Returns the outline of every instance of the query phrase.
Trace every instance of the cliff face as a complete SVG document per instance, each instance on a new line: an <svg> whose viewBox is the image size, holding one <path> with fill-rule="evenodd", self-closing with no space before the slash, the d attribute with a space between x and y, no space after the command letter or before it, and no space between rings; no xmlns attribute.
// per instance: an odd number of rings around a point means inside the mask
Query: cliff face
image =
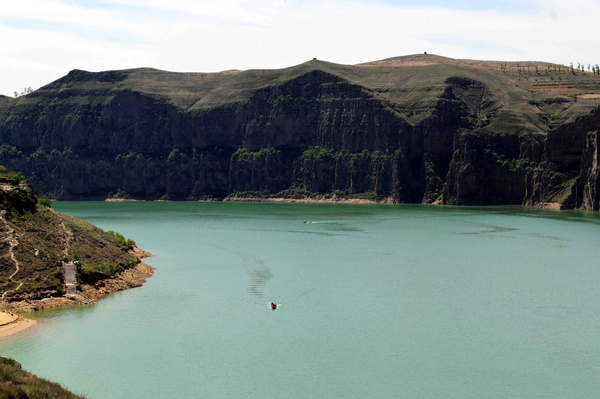
<svg viewBox="0 0 600 399"><path fill-rule="evenodd" d="M578 207L583 209L596 211L600 210L600 182L599 159L598 155L600 144L598 130L587 132L584 146L580 172L575 181L572 188L569 205L573 207Z"/></svg>
<svg viewBox="0 0 600 399"><path fill-rule="evenodd" d="M146 199L190 199L223 198L231 194L289 196L318 194L372 198L388 197L397 202L440 202L450 204L540 204L552 201L566 207L593 209L599 195L592 180L597 177L593 156L596 147L589 132L598 131L597 100L524 87L521 73L460 66L434 65L421 67L343 66L314 61L284 70L235 72L216 74L175 74L150 70L136 70L95 73L76 71L30 95L4 102L0 107L0 164L24 171L40 191L59 199L103 199L110 196ZM589 76L568 75L580 85L588 85ZM538 74L534 81L549 79L548 75Z"/></svg>

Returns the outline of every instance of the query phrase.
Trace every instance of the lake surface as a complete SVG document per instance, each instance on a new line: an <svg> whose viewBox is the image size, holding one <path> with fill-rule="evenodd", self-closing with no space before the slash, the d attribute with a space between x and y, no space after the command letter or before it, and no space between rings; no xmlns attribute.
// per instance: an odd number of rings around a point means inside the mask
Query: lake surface
<svg viewBox="0 0 600 399"><path fill-rule="evenodd" d="M0 343L0 353L17 359L28 370L91 398L564 398L597 398L600 391L600 216L588 213L546 211L519 207L473 208L418 206L255 203L150 203L57 202L54 208L135 240L140 247L157 255L146 260L157 272L143 287L113 294L93 305L34 313L44 323L30 332ZM272 301L282 305L274 312L267 305Z"/></svg>

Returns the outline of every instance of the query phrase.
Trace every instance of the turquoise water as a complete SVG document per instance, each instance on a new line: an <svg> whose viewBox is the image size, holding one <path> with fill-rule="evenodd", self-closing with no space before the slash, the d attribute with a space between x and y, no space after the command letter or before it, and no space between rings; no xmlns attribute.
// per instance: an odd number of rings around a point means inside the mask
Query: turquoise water
<svg viewBox="0 0 600 399"><path fill-rule="evenodd" d="M55 209L87 220L99 227L120 232L157 256L146 261L158 269L144 287L109 295L97 305L39 312L34 315L44 322L29 333L0 343L0 353L17 359L28 370L91 398L584 398L597 398L600 391L600 217L587 213L542 211L518 207L479 208L355 205L239 203L55 203ZM282 305L274 312L267 306L272 300Z"/></svg>

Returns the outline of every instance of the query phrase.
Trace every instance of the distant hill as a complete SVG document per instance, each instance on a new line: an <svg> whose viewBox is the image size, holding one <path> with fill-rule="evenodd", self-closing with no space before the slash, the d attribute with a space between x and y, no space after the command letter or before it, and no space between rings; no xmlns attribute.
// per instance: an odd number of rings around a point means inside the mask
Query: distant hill
<svg viewBox="0 0 600 399"><path fill-rule="evenodd" d="M517 62L458 60L424 53L355 65L342 65L316 60L278 70L229 71L218 73L175 73L146 68L95 73L77 70L23 97L0 100L0 163L25 171L44 194L61 199L92 199L119 198L192 200L257 197L359 198L403 203L486 204L522 204L599 210L597 151L600 97L600 74L544 62Z"/></svg>
<svg viewBox="0 0 600 399"><path fill-rule="evenodd" d="M516 70L521 67L526 67L534 68L538 65L538 69L546 69L549 67L558 67L559 65L546 62L527 61L521 62L509 62L482 60L456 59L430 54L425 53L405 56L394 57L382 60L358 64L361 66L387 66L392 67L415 66L444 65L451 65L477 67L487 69L504 71L506 65L506 70ZM560 65L563 69L565 66Z"/></svg>

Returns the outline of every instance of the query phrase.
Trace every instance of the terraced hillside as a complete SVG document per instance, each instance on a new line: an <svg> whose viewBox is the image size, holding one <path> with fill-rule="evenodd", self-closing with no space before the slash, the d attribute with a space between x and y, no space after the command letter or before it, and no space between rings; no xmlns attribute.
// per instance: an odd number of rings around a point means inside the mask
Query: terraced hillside
<svg viewBox="0 0 600 399"><path fill-rule="evenodd" d="M515 62L459 60L424 54L355 65L340 65L314 60L287 69L236 71L217 73L174 73L149 69L138 69L92 73L78 70L24 97L0 99L0 163L24 171L44 194L61 199L103 199L109 197L148 199L221 199L229 197L319 197L384 199L406 203L485 204L523 204L599 210L597 159L600 94L600 75L544 62Z"/></svg>

